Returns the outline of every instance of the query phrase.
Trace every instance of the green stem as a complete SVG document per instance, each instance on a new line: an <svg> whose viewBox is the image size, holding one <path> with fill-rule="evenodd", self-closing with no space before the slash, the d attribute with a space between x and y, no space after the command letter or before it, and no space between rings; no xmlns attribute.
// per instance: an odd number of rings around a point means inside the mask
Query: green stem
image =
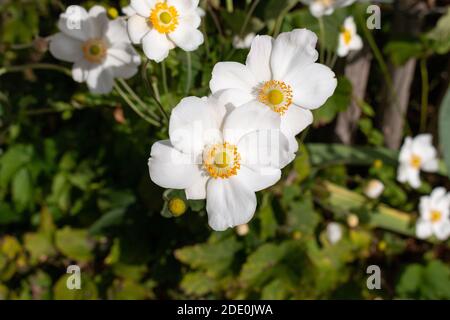
<svg viewBox="0 0 450 320"><path fill-rule="evenodd" d="M233 0L226 0L226 4L227 10L230 14L231 13L234 11Z"/></svg>
<svg viewBox="0 0 450 320"><path fill-rule="evenodd" d="M149 117L139 110L139 109L131 100L128 96L116 82L114 85L114 87L119 94L124 100L133 110L136 113L142 118L149 123L156 126L159 126L159 123L153 119Z"/></svg>
<svg viewBox="0 0 450 320"><path fill-rule="evenodd" d="M56 65L45 63L34 63L36 64L31 64L16 66L8 66L0 68L0 76L1 76L7 73L20 72L22 72L28 69L43 70L51 70L60 72L72 77L72 74L70 70L64 67L63 67Z"/></svg>
<svg viewBox="0 0 450 320"><path fill-rule="evenodd" d="M192 65L191 56L190 52L186 51L187 69L187 78L185 90L185 95L188 95L189 91L190 91L192 78Z"/></svg>
<svg viewBox="0 0 450 320"><path fill-rule="evenodd" d="M425 132L426 128L427 111L428 105L429 85L428 74L427 65L427 61L425 57L423 57L420 61L420 68L422 83L421 109L420 124L420 132Z"/></svg>
<svg viewBox="0 0 450 320"><path fill-rule="evenodd" d="M243 24L240 31L239 36L241 38L243 38L245 31L250 20L253 14L253 13L260 1L261 0L255 0L252 4L248 11Z"/></svg>
<svg viewBox="0 0 450 320"><path fill-rule="evenodd" d="M167 77L167 73L165 61L163 60L161 63L161 70L163 86L164 94L167 96L169 92L168 88Z"/></svg>
<svg viewBox="0 0 450 320"><path fill-rule="evenodd" d="M323 63L324 61L324 51L326 40L326 34L323 19L322 17L318 17L319 26L320 34L320 40L321 38L320 47L320 63Z"/></svg>
<svg viewBox="0 0 450 320"><path fill-rule="evenodd" d="M155 117L155 120L159 120L155 112L149 108L148 107L129 85L128 85L124 79L120 78L119 77L118 81L125 89L130 96L140 105L142 109L147 111L152 117Z"/></svg>
<svg viewBox="0 0 450 320"><path fill-rule="evenodd" d="M149 80L147 71L148 65L151 62L147 59L143 65L141 71L141 75L147 87L147 91L148 89L151 93L151 96L157 104L162 114L167 122L168 124L169 120L169 117L162 105L160 101L156 98L155 93L151 84Z"/></svg>

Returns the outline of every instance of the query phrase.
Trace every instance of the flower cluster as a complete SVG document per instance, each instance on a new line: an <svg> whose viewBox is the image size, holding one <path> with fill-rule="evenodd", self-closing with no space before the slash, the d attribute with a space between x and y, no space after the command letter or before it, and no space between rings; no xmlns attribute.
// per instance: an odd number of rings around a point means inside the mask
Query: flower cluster
<svg viewBox="0 0 450 320"><path fill-rule="evenodd" d="M281 169L294 159L298 146L295 136L312 123L313 117L311 110L320 107L334 93L337 83L334 73L326 66L316 63L318 54L315 48L318 37L306 28L280 34L276 39L268 36L258 36L254 39L245 65L234 62L220 62L215 65L210 83L211 96L202 98L192 97L184 98L172 111L169 126L169 140L159 141L152 146L149 168L151 180L164 188L184 189L188 199L205 199L210 226L215 230L222 230L247 223L252 217L257 205L255 192L270 187L281 178Z"/></svg>

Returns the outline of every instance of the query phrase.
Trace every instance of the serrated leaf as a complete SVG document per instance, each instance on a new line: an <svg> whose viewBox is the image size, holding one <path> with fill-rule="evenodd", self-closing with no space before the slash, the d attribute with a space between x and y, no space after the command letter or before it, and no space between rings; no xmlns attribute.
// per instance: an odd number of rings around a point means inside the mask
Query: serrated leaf
<svg viewBox="0 0 450 320"><path fill-rule="evenodd" d="M208 276L203 272L191 272L186 274L185 274L180 284L182 289L188 294L192 294L197 296L201 296L213 291L216 287L216 281Z"/></svg>
<svg viewBox="0 0 450 320"><path fill-rule="evenodd" d="M93 246L90 240L89 241L87 230L79 229L73 229L69 227L66 227L57 231L56 230L55 240L55 244L59 251L60 251L66 256L72 259L79 261L86 262L92 259L93 256L92 251Z"/></svg>

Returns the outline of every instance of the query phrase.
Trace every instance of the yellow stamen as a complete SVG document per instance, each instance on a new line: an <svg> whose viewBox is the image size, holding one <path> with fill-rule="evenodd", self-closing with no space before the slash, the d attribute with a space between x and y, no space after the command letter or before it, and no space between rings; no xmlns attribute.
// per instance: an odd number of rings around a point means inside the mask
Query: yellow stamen
<svg viewBox="0 0 450 320"><path fill-rule="evenodd" d="M343 37L344 42L346 45L350 45L349 44L352 38L352 34L351 34L350 30L346 29L347 28L343 28L343 31L342 29L341 33Z"/></svg>
<svg viewBox="0 0 450 320"><path fill-rule="evenodd" d="M83 52L85 59L92 63L101 63L104 59L106 57L107 49L106 45L104 41L100 39L90 39L85 42L82 47Z"/></svg>
<svg viewBox="0 0 450 320"><path fill-rule="evenodd" d="M187 209L186 204L182 199L178 198L174 198L170 200L168 205L169 207L169 209L173 216L177 217L180 216L185 213L186 209Z"/></svg>
<svg viewBox="0 0 450 320"><path fill-rule="evenodd" d="M204 151L203 160L203 165L205 169L211 177L216 178L228 178L236 174L240 168L240 155L237 150L236 146L226 142L224 143L216 144L209 147Z"/></svg>
<svg viewBox="0 0 450 320"><path fill-rule="evenodd" d="M411 156L410 163L413 168L419 169L421 165L422 160L421 157L414 154Z"/></svg>
<svg viewBox="0 0 450 320"><path fill-rule="evenodd" d="M258 97L259 101L267 105L274 111L282 115L287 111L292 102L292 90L290 86L285 83L281 81L271 80L264 83L259 91L259 95Z"/></svg>
<svg viewBox="0 0 450 320"><path fill-rule="evenodd" d="M178 24L178 18L179 14L174 6L168 6L166 2L161 2L156 4L155 8L151 12L149 20L151 24L158 32L163 33L168 33L172 32L177 28Z"/></svg>
<svg viewBox="0 0 450 320"><path fill-rule="evenodd" d="M442 213L440 211L436 210L432 210L430 214L430 218L431 222L435 223L440 221L442 217Z"/></svg>

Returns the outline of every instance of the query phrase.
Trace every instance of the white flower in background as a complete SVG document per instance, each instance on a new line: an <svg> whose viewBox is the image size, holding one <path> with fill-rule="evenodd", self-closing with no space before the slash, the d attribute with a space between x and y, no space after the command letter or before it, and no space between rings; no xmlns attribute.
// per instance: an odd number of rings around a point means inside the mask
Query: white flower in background
<svg viewBox="0 0 450 320"><path fill-rule="evenodd" d="M420 134L414 138L406 137L405 141L400 150L399 159L399 165L397 175L397 180L403 183L408 182L413 188L417 188L421 186L420 174L420 170L428 172L434 172L438 171L438 165L437 152L432 143L432 134Z"/></svg>
<svg viewBox="0 0 450 320"><path fill-rule="evenodd" d="M361 37L357 33L356 25L353 17L347 17L345 20L340 32L339 37L337 53L338 57L343 57L348 55L349 51L358 51L363 47L363 43Z"/></svg>
<svg viewBox="0 0 450 320"><path fill-rule="evenodd" d="M233 39L232 43L234 48L239 49L246 49L251 47L252 42L256 35L254 34L256 33L249 33L243 38L241 38L237 35L233 37Z"/></svg>
<svg viewBox="0 0 450 320"><path fill-rule="evenodd" d="M109 93L112 89L115 78L129 78L137 73L140 62L140 57L132 46L127 34L125 23L122 19L108 20L105 8L98 6L92 7L89 12L79 6L70 6L60 17L58 25L61 32L51 36L49 49L52 55L58 59L69 62L73 62L72 74L74 80L81 83L86 82L91 92L96 93Z"/></svg>
<svg viewBox="0 0 450 320"><path fill-rule="evenodd" d="M133 43L138 44L142 43L144 52L147 57L159 63L168 56L170 50L177 46L186 51L192 51L197 49L204 41L202 32L197 29L201 23L201 19L197 11L198 4L198 0L169 0L165 1L153 0L131 0L131 6L137 13L128 19L128 32Z"/></svg>
<svg viewBox="0 0 450 320"><path fill-rule="evenodd" d="M153 182L164 188L185 189L187 199L206 199L206 208L211 228L219 231L246 223L251 219L255 211L257 202L255 192L266 188L274 184L280 179L281 173L279 162L286 162L288 144L287 140L279 134L280 119L268 109L253 105L236 109L228 114L224 104L213 96L208 98L186 97L172 111L169 126L169 139L157 142L152 146L149 167L150 176Z"/></svg>
<svg viewBox="0 0 450 320"><path fill-rule="evenodd" d="M450 195L443 187L436 187L429 196L425 196L421 197L419 206L420 216L416 225L416 233L419 238L424 239L434 235L440 240L444 240L448 238L450 234L450 221L449 217L450 211Z"/></svg>
<svg viewBox="0 0 450 320"><path fill-rule="evenodd" d="M302 0L302 2L308 5L311 13L314 17L320 17L326 15L331 15L334 11L335 9L345 7L350 5L356 1L357 0Z"/></svg>
<svg viewBox="0 0 450 320"><path fill-rule="evenodd" d="M339 223L333 222L332 222L327 225L326 232L327 238L330 243L333 244L337 243L342 237L342 229Z"/></svg>
<svg viewBox="0 0 450 320"><path fill-rule="evenodd" d="M383 183L379 180L375 179L371 179L367 184L364 189L364 194L368 197L372 199L375 199L379 197L383 192L385 187Z"/></svg>
<svg viewBox="0 0 450 320"><path fill-rule="evenodd" d="M317 37L313 32L305 29L297 29L290 32L282 33L275 39L269 36L255 36L245 65L235 62L220 62L215 65L210 83L211 92L220 94L224 100L229 100L234 106L241 106L247 104L271 110L281 118L281 132L289 139L290 151L294 159L298 146L295 136L313 122L313 116L311 110L322 106L333 93L337 85L337 81L332 70L326 66L315 62L319 56L315 48Z"/></svg>

